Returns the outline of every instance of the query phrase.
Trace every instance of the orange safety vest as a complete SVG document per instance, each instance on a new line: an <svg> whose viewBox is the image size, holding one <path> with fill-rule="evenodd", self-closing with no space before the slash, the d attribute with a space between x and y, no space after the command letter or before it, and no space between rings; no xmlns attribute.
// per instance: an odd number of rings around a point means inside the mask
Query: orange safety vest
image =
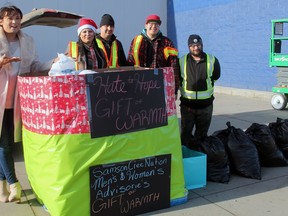
<svg viewBox="0 0 288 216"><path fill-rule="evenodd" d="M102 41L98 38L96 38L96 41L99 48L102 49L103 53L104 53L107 64L109 68L112 68L119 67L118 60L118 49L117 42L115 39L112 43L110 55L110 57L109 59L104 45Z"/></svg>
<svg viewBox="0 0 288 216"><path fill-rule="evenodd" d="M135 63L133 64L136 66L140 66L139 55L139 51L143 38L143 36L141 35L139 35L134 38L133 47L133 55ZM164 56L166 60L170 57L168 56L178 56L178 50L176 48L170 47L165 47L163 53L164 51Z"/></svg>
<svg viewBox="0 0 288 216"><path fill-rule="evenodd" d="M133 52L134 62L135 60L134 66L140 66L139 55L139 51L143 38L143 36L141 35L136 36L134 39L133 46L134 50L133 48Z"/></svg>
<svg viewBox="0 0 288 216"><path fill-rule="evenodd" d="M167 60L169 56L178 56L178 50L175 48L171 47L168 47L164 48L164 56L166 60Z"/></svg>

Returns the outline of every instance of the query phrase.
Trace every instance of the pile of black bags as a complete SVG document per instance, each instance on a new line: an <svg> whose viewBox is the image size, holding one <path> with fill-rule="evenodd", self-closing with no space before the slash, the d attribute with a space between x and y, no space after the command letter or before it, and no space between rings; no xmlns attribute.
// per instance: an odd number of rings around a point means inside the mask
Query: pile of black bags
<svg viewBox="0 0 288 216"><path fill-rule="evenodd" d="M244 177L261 180L261 167L265 167L288 166L288 119L283 119L277 118L276 122L269 123L268 125L254 123L248 128L245 131L239 128L232 126L230 122L226 122L227 129L216 131L211 135L196 141L193 141L193 145L189 146L188 147L194 150L204 152L207 156L207 180L210 181L222 183L228 183L230 178L230 174L234 173Z"/></svg>

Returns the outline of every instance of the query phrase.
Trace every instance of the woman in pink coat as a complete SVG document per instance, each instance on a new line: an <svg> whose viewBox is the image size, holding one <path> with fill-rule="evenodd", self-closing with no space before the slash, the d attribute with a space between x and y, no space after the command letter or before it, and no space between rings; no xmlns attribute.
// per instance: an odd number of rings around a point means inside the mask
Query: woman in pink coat
<svg viewBox="0 0 288 216"><path fill-rule="evenodd" d="M22 139L21 129L22 125L21 120L20 106L17 85L17 76L25 73L45 71L49 70L51 68L53 61L48 62L43 64L38 61L34 43L32 38L20 30L21 26L22 13L20 9L15 6L7 6L0 8L0 202L21 202L21 188L15 173L14 160L12 154L12 149L15 142L20 142ZM10 195L8 192L6 184L8 182L10 189Z"/></svg>

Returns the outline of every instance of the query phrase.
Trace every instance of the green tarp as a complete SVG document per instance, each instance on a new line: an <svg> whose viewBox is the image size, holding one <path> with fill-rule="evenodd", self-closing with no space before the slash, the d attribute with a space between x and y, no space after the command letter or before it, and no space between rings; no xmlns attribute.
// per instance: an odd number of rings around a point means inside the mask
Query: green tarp
<svg viewBox="0 0 288 216"><path fill-rule="evenodd" d="M168 116L168 125L166 126L129 133L99 138L91 139L89 133L81 134L46 135L35 133L23 128L23 145L26 169L31 186L38 200L45 205L52 216L90 216L89 167L102 164L105 164L159 155L168 154L172 154L171 169L171 205L182 203L186 201L187 197L187 191L185 188L182 157L181 145L179 133L178 119L176 115Z"/></svg>

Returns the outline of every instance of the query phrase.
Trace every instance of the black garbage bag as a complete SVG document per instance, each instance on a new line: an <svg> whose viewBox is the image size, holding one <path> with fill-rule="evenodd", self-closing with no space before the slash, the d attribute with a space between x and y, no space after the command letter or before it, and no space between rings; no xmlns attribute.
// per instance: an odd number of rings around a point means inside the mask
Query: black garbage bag
<svg viewBox="0 0 288 216"><path fill-rule="evenodd" d="M200 145L202 150L207 156L207 180L210 181L220 183L228 183L230 179L230 170L228 156L224 145L220 139L218 137L214 136L208 136L206 137L200 141Z"/></svg>
<svg viewBox="0 0 288 216"><path fill-rule="evenodd" d="M288 158L288 119L285 119L277 118L276 122L269 123L268 125L275 140L275 141L279 148L283 153L286 158Z"/></svg>
<svg viewBox="0 0 288 216"><path fill-rule="evenodd" d="M230 122L227 122L226 124L228 128L223 131L217 131L212 134L213 136L217 136L226 146L227 151L230 163L230 171L240 175L244 177L255 179L261 179L261 167L257 149L255 145L249 137L245 133L242 129L231 126Z"/></svg>
<svg viewBox="0 0 288 216"><path fill-rule="evenodd" d="M225 147L226 149L227 147L228 139L230 132L229 128L225 129L216 131L211 135L214 136L215 136L221 140ZM228 124L228 123L230 124L229 122L225 123ZM228 150L227 148L226 150Z"/></svg>
<svg viewBox="0 0 288 216"><path fill-rule="evenodd" d="M261 166L273 167L276 166L287 166L288 162L281 150L278 147L276 143L268 125L253 123L245 132L253 142L255 144L258 151Z"/></svg>
<svg viewBox="0 0 288 216"><path fill-rule="evenodd" d="M229 165L230 169L230 173L231 172L235 173L236 171L235 164L234 166L233 161L230 160L232 156L231 155L230 151L228 147L228 139L230 132L231 132L228 125L230 125L230 122L227 122L226 124L228 127L227 129L220 130L216 131L211 135L214 136L220 139L220 141L224 144L225 150L228 156Z"/></svg>

